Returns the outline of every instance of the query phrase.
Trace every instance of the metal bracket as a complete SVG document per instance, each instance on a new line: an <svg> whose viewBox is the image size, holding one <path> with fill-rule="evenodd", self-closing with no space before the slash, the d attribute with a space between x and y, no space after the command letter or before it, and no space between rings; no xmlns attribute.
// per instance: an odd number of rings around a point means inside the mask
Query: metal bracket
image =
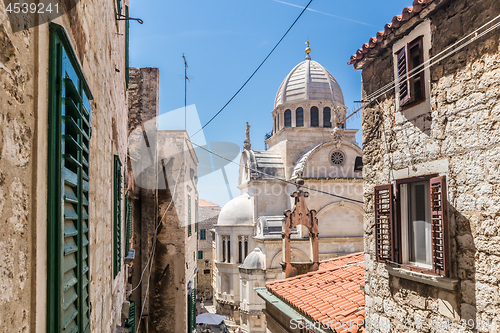
<svg viewBox="0 0 500 333"><path fill-rule="evenodd" d="M120 20L134 20L141 24L143 24L144 23L142 19L136 18L134 18L127 16L119 14L117 14L117 18L115 19Z"/></svg>

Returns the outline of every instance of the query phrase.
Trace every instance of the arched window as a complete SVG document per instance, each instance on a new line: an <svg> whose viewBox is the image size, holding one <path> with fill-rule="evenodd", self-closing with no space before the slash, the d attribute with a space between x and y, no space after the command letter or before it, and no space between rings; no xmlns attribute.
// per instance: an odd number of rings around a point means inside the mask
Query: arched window
<svg viewBox="0 0 500 333"><path fill-rule="evenodd" d="M300 106L296 111L296 127L300 127L304 126L304 119L303 110Z"/></svg>
<svg viewBox="0 0 500 333"><path fill-rule="evenodd" d="M238 237L238 263L242 263L243 261L243 256L242 241L242 237L240 237L242 236Z"/></svg>
<svg viewBox="0 0 500 333"><path fill-rule="evenodd" d="M284 112L284 117L285 127L291 127L292 125L291 109L290 111L289 109Z"/></svg>
<svg viewBox="0 0 500 333"><path fill-rule="evenodd" d="M274 133L278 132L277 131L276 122L276 117L274 117Z"/></svg>
<svg viewBox="0 0 500 333"><path fill-rule="evenodd" d="M323 110L323 127L328 127L329 129L332 125L331 124L331 111L329 107L325 107Z"/></svg>
<svg viewBox="0 0 500 333"><path fill-rule="evenodd" d="M310 114L311 124L312 127L318 127L319 125L319 111L317 107L313 106L310 110Z"/></svg>
<svg viewBox="0 0 500 333"><path fill-rule="evenodd" d="M276 127L278 132L280 129L279 125L280 127L279 120L279 114L277 114L277 120Z"/></svg>

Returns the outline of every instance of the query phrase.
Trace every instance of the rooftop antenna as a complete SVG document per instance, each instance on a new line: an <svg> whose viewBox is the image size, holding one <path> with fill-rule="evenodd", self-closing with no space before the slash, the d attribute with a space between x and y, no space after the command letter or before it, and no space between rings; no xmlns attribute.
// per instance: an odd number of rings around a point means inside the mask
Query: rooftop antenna
<svg viewBox="0 0 500 333"><path fill-rule="evenodd" d="M184 82L185 80L185 108L184 106L185 112L185 130L187 133L187 81L190 81L187 75L187 69L188 67L185 55L184 56L184 52L182 57L184 61L185 67Z"/></svg>

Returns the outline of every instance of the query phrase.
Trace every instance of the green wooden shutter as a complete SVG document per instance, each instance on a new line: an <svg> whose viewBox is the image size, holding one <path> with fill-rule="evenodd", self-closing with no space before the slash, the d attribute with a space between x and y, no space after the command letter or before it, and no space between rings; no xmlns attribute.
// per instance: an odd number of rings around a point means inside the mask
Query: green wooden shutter
<svg viewBox="0 0 500 333"><path fill-rule="evenodd" d="M129 256L128 255L130 248L130 240L132 237L132 231L133 233L132 224L132 204L129 199L129 195L127 191L125 198L125 230L126 234L125 241L125 256Z"/></svg>
<svg viewBox="0 0 500 333"><path fill-rule="evenodd" d="M121 204L122 182L122 165L119 156L115 155L114 158L114 224L114 240L113 263L113 272L115 278L121 269L121 231L122 233L121 224Z"/></svg>
<svg viewBox="0 0 500 333"><path fill-rule="evenodd" d="M122 7L121 0L117 0L117 11L118 15L121 15L122 11Z"/></svg>
<svg viewBox="0 0 500 333"><path fill-rule="evenodd" d="M130 333L136 333L135 328L136 328L135 323L136 307L136 303L134 302L130 302L129 313L129 315L126 323L126 327Z"/></svg>
<svg viewBox="0 0 500 333"><path fill-rule="evenodd" d="M195 202L195 232L198 232L199 215L198 214L198 199L196 199Z"/></svg>
<svg viewBox="0 0 500 333"><path fill-rule="evenodd" d="M90 101L92 96L65 31L61 26L50 23L49 106L49 150L47 211L48 215L47 282L47 332L90 332L88 287L89 279L89 259L88 255L89 235L89 155L91 130L90 125Z"/></svg>
<svg viewBox="0 0 500 333"><path fill-rule="evenodd" d="M128 18L125 22L125 74L126 86L128 89L129 81L129 66L130 68L129 59L129 49L130 29L130 24ZM125 16L128 17L129 15L129 6L125 5Z"/></svg>
<svg viewBox="0 0 500 333"><path fill-rule="evenodd" d="M192 232L191 227L191 216L192 218L191 209L191 197L192 196L188 195L188 222L187 220L188 226L188 237L191 236Z"/></svg>
<svg viewBox="0 0 500 333"><path fill-rule="evenodd" d="M188 332L191 333L196 329L196 290L194 287L188 295Z"/></svg>

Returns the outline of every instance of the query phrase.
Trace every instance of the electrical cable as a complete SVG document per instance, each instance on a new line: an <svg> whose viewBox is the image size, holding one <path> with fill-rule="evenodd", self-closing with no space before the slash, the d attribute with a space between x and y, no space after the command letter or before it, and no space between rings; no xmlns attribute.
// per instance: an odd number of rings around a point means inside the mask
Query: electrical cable
<svg viewBox="0 0 500 333"><path fill-rule="evenodd" d="M331 193L319 190L295 183L266 173L246 166L235 162L204 147L195 143L188 139L185 139L194 145L212 154L229 162L245 168L248 170L259 173L266 176L274 179L280 181L296 186L323 194L329 195L338 198L359 203L363 204L365 202L358 200L354 199L345 197Z"/></svg>
<svg viewBox="0 0 500 333"><path fill-rule="evenodd" d="M478 32L496 20L500 18L500 14L482 26L448 47L428 60L413 69L405 75L397 78L384 86L378 89L366 97L366 100L364 105L353 112L343 120L346 120L383 95L393 90L398 83L403 80L409 80L422 72L460 50L475 41L497 28L500 27L500 21L486 30L478 34ZM473 34L474 37L463 44L454 49L453 48L468 38L470 38ZM434 60L450 49L453 51L444 54L440 59Z"/></svg>
<svg viewBox="0 0 500 333"><path fill-rule="evenodd" d="M193 137L201 131L217 117L227 106L239 93L253 77L257 72L263 65L279 45L303 14L307 9L313 0L310 0L292 24L277 43L257 68L232 97L229 100L214 116L197 131L190 137Z"/></svg>
<svg viewBox="0 0 500 333"><path fill-rule="evenodd" d="M178 181L184 165L184 161L181 165L174 187L174 191L173 191L171 200L164 213L159 223L157 224L153 238L152 247L150 255L148 261L145 266L138 284L131 292L135 291L141 284L145 271L149 266L149 271L148 282L144 298L142 302L142 307L137 328L136 333L138 333L140 325L142 319L142 315L144 310L145 304L148 294L150 282L152 266L156 247L157 235L158 230L160 225L162 225L163 220L167 213L174 200L177 188Z"/></svg>

